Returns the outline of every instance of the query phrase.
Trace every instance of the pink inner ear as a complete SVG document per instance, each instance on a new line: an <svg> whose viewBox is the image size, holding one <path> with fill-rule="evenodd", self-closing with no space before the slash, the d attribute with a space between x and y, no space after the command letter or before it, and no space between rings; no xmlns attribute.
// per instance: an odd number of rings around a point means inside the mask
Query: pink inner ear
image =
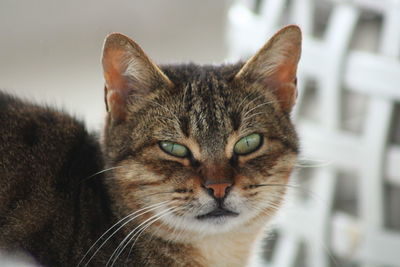
<svg viewBox="0 0 400 267"><path fill-rule="evenodd" d="M108 90L107 93L107 101L109 108L110 106L110 111L113 119L117 121L122 121L126 119L126 97L122 95L118 91L114 90Z"/></svg>
<svg viewBox="0 0 400 267"><path fill-rule="evenodd" d="M279 100L282 110L289 112L290 112L295 103L297 95L297 89L294 83L287 83L279 86L275 94Z"/></svg>
<svg viewBox="0 0 400 267"><path fill-rule="evenodd" d="M265 82L271 86L275 89L274 93L280 102L280 106L281 106L283 110L290 112L290 111L295 103L296 98L297 94L296 81L296 71L297 67L296 62L290 59L288 61L276 67L275 72L267 78Z"/></svg>
<svg viewBox="0 0 400 267"><path fill-rule="evenodd" d="M296 69L297 67L295 63L294 62L290 62L290 63L283 64L277 67L275 74L272 75L272 78L276 80L277 82L285 84L286 83L294 83L294 82L296 78Z"/></svg>
<svg viewBox="0 0 400 267"><path fill-rule="evenodd" d="M105 54L103 61L104 75L108 88L114 90L121 91L126 90L127 86L126 85L127 80L123 76L124 71L125 73L126 66L122 66L124 59L124 51L118 50L108 50Z"/></svg>
<svg viewBox="0 0 400 267"><path fill-rule="evenodd" d="M126 78L122 75L125 71L126 66L122 66L124 59L124 51L118 50L108 50L105 54L103 61L104 75L106 82L106 97L107 105L109 108L113 119L120 121L126 119L126 101L128 94L129 87Z"/></svg>
<svg viewBox="0 0 400 267"><path fill-rule="evenodd" d="M278 57L279 60L276 62L277 64L273 72L270 76L270 79L276 80L276 82L285 84L286 83L294 83L296 76L298 59L296 55L297 54L292 51L296 51L299 49L294 46L287 43L285 49L286 53L283 53L282 58Z"/></svg>

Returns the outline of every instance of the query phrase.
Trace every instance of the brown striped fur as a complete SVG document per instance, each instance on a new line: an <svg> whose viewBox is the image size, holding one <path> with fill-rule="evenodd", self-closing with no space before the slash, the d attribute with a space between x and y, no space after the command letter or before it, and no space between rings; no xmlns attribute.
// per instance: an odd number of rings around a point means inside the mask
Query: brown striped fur
<svg viewBox="0 0 400 267"><path fill-rule="evenodd" d="M297 26L288 26L280 31L253 57L245 63L216 66L201 66L190 64L156 66L134 41L120 34L112 34L106 40L103 53L103 62L105 81L105 98L107 110L106 125L99 145L95 137L87 132L79 122L63 113L29 104L4 95L0 97L1 117L4 122L1 127L0 196L0 249L23 249L32 254L40 264L51 266L65 266L80 265L101 266L112 262L119 266L244 266L259 243L268 222L282 203L288 181L298 153L298 138L289 116L296 96L296 68L300 57L301 35ZM262 136L262 145L255 151L246 155L235 155L233 148L238 139L256 132ZM181 158L167 154L160 148L159 141L171 141L185 146L191 151L187 157ZM218 207L230 210L236 216L201 217ZM207 184L221 185L218 190L220 199L213 199ZM114 226L113 230L91 249L100 235ZM99 246L118 226L122 226L103 246ZM125 224L124 218L136 211L138 215ZM118 257L111 256L119 244L122 249ZM137 234L128 242L122 242L130 233ZM230 191L222 192L228 184ZM283 186L265 186L272 184Z"/></svg>

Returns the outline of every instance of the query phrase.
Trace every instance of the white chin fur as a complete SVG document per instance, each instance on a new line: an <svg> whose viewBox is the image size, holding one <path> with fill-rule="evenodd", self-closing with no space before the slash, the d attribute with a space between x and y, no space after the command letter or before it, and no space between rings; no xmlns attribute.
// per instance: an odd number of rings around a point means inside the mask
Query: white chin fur
<svg viewBox="0 0 400 267"><path fill-rule="evenodd" d="M197 232L201 236L228 232L232 231L250 221L258 215L257 209L252 209L248 207L244 203L240 196L232 193L225 202L226 208L239 214L238 216L223 216L219 217L198 219L197 216L212 211L216 206L212 204L208 205L210 201L207 196L207 202L203 202L202 205L203 209L197 211L197 214L193 213L187 214L184 216L178 216L171 214L166 215L162 219L163 222L170 227L176 230L176 232L182 231ZM205 210L204 207L208 207Z"/></svg>

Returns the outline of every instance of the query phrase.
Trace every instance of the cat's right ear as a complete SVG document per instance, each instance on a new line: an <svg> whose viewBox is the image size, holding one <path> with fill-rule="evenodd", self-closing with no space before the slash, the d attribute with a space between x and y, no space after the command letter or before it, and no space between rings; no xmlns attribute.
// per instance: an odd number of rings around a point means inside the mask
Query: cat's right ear
<svg viewBox="0 0 400 267"><path fill-rule="evenodd" d="M170 87L174 85L168 78L150 59L140 47L140 46L128 37L118 33L113 33L106 37L103 49L102 63L105 81L105 98L107 110L114 121L123 121L126 120L128 99L136 97L144 97L157 87Z"/></svg>

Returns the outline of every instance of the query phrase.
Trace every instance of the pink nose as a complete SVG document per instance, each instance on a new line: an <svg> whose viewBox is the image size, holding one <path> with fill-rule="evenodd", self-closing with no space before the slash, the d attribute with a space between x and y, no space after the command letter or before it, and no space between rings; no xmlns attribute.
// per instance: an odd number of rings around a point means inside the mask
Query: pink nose
<svg viewBox="0 0 400 267"><path fill-rule="evenodd" d="M210 195L216 197L214 198L221 199L225 197L225 196L229 191L232 185L231 183L217 183L213 184L209 184L204 186L207 188Z"/></svg>

